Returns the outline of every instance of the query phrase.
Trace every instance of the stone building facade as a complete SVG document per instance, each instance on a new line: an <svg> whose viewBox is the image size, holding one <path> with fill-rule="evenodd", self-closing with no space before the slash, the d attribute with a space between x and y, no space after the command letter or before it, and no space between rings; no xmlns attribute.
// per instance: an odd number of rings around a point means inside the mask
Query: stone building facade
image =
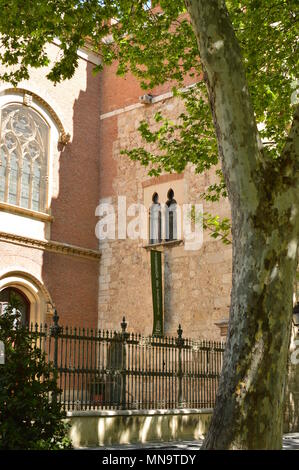
<svg viewBox="0 0 299 470"><path fill-rule="evenodd" d="M148 212L152 203L153 195L157 193L161 202L166 203L170 189L178 205L203 203L199 196L214 180L214 172L196 175L193 166L188 166L183 174L164 174L156 178L149 177L147 169L121 154L121 150L144 145L137 130L141 120L145 119L155 127L154 115L158 111L174 120L183 109L181 100L172 96L170 84L147 91L153 95L152 104L144 104L139 97L144 94L134 77L117 78L114 65L94 77L92 70L99 58L85 49L78 52L79 65L73 78L55 86L46 79L47 69L32 70L30 80L21 82L16 88L0 83L1 136L0 199L0 302L4 305L12 289L22 297L25 317L34 322L50 322L55 307L63 324L118 330L123 314L127 320L129 329L151 335L153 322L149 239L118 237L116 226L115 239L97 240L95 229L99 221L98 206L104 202L112 204L115 209L117 222L119 198L126 198L127 225L135 218L127 212L131 204L143 204ZM183 234L172 241L158 243L156 247L162 254L163 279L164 331L166 335L175 335L180 322L185 336L220 339L220 329L216 324L228 318L231 282L231 247L212 239L208 233L204 233L202 247L197 250L187 250ZM229 206L226 200L211 207L205 202L203 210L229 217ZM53 43L49 46L53 59L58 51L58 46Z"/></svg>
<svg viewBox="0 0 299 470"><path fill-rule="evenodd" d="M95 211L98 199L98 160L100 111L99 88L99 77L92 76L92 70L98 58L84 49L78 52L79 62L74 78L55 86L46 79L47 69L32 70L30 80L21 82L16 89L5 83L0 83L1 138L0 193L0 301L2 306L8 299L8 295L12 289L21 299L24 316L32 322L50 322L56 307L62 323L90 327L95 326L97 321L98 271L100 254L94 228L96 222ZM59 51L58 46L52 43L49 47L51 56L55 58Z"/></svg>
<svg viewBox="0 0 299 470"><path fill-rule="evenodd" d="M108 133L109 139L100 150L100 163L106 167L104 174L100 172L100 201L112 203L117 217L118 197L126 197L127 208L132 203L144 204L148 213L151 204L153 194L157 193L161 202L166 202L168 190L173 190L176 202L180 205L203 203L199 196L214 180L214 171L201 175L195 174L194 167L188 166L183 174L165 174L153 178L148 176L148 169L132 161L120 151L145 145L137 129L141 120L147 120L153 130L157 124L154 119L155 113L159 112L174 120L183 110L182 100L172 96L168 89L164 87L148 91L154 96L151 104L141 104L139 97L144 93L132 77L124 79L115 76L112 69L108 69L101 74L101 134L103 143ZM228 318L231 282L231 247L211 238L209 233L204 233L202 248L194 251L187 251L183 234L177 241L160 244L157 248L162 251L164 294L164 334L175 335L180 322L186 336L214 339L220 339L220 330L215 324ZM101 252L99 286L99 328L115 328L119 323L123 312L131 329L151 334L153 326L153 313L151 293L150 248L148 241L140 239L104 240L100 241ZM204 204L204 211L212 212L229 218L230 212L228 202L222 201L218 204ZM107 98L108 90L122 90L122 95L112 94ZM127 217L127 223L134 218Z"/></svg>

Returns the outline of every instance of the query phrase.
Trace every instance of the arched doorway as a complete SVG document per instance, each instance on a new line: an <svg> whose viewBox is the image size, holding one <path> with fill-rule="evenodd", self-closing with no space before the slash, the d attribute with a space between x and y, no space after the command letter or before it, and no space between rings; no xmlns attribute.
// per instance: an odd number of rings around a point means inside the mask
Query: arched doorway
<svg viewBox="0 0 299 470"><path fill-rule="evenodd" d="M18 303L18 310L21 315L23 325L24 324L29 324L30 316L30 302L23 292L18 289L14 287L7 287L0 292L0 312L2 313L7 305L12 299L16 299Z"/></svg>
<svg viewBox="0 0 299 470"><path fill-rule="evenodd" d="M0 275L0 314L1 312L1 302L7 302L7 293L5 294L6 289L11 289L19 294L23 299L22 301L24 314L22 315L31 323L38 323L38 324L51 322L53 314L53 302L48 291L42 282L30 274L19 269L15 269ZM4 297L2 301L1 295Z"/></svg>

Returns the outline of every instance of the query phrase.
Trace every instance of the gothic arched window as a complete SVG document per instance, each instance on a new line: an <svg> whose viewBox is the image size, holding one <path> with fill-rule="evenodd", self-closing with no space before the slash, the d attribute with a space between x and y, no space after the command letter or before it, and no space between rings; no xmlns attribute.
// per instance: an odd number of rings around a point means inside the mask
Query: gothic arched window
<svg viewBox="0 0 299 470"><path fill-rule="evenodd" d="M159 202L159 197L157 193L155 192L152 197L152 204L150 208L150 244L160 243L162 241L161 230L161 206Z"/></svg>
<svg viewBox="0 0 299 470"><path fill-rule="evenodd" d="M8 287L0 292L0 315L4 312L6 308L9 303L16 304L17 306L17 313L19 313L22 324L28 324L30 317L30 303L27 297L18 289L12 287Z"/></svg>
<svg viewBox="0 0 299 470"><path fill-rule="evenodd" d="M39 114L30 107L17 103L13 103L3 107L0 112L1 127L0 154L0 201L36 211L44 212L46 208L46 185L49 139L49 126Z"/></svg>
<svg viewBox="0 0 299 470"><path fill-rule="evenodd" d="M177 238L177 203L175 199L174 198L174 191L170 188L167 194L167 200L165 210L165 240L167 241L176 240Z"/></svg>

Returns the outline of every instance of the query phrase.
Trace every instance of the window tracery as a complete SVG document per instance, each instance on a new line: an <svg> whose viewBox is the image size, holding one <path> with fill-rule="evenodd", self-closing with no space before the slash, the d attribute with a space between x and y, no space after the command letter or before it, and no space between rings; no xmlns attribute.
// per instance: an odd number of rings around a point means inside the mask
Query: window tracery
<svg viewBox="0 0 299 470"><path fill-rule="evenodd" d="M49 126L36 111L29 107L18 103L13 103L3 107L0 112L1 126L0 155L0 201L36 211L44 212L46 209L46 189L49 135Z"/></svg>

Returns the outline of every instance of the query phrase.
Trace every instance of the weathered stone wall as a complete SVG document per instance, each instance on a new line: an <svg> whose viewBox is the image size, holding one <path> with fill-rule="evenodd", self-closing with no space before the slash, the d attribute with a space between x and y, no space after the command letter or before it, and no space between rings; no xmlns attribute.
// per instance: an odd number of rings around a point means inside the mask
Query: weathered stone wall
<svg viewBox="0 0 299 470"><path fill-rule="evenodd" d="M74 448L87 447L94 447L127 444L143 444L149 442L164 442L203 439L207 432L212 413L211 409L194 410L190 409L182 410L157 410L101 411L67 412L67 420L70 425L69 435Z"/></svg>
<svg viewBox="0 0 299 470"><path fill-rule="evenodd" d="M231 247L213 239L205 232L203 247L197 251L186 251L184 245L164 248L162 258L164 270L164 291L165 335L175 335L180 322L186 336L220 340L220 330L213 324L228 317L231 283ZM142 240L127 240L106 240L99 243L103 254L100 264L99 291L99 328L118 328L124 314L128 322L128 329L151 335L153 322L150 268L150 255ZM121 150L145 145L137 130L141 119L147 119L154 129L157 125L154 120L155 113L159 111L173 119L182 112L182 102L177 98L170 98L148 106L147 105L106 117L101 121L106 129L110 128L111 150L110 178L112 187L108 199L106 185L102 200L113 203L117 210L117 196L127 196L127 206L133 203L144 203L144 186L148 187L152 183L153 191L160 178L149 178L148 169L120 154ZM183 203L201 203L200 195L206 187L214 181L214 175L212 171L203 175L196 175L192 166L188 166L183 175ZM211 206L204 202L204 211L210 211L221 216L230 216L229 205L226 200ZM169 189L175 180L175 175L171 175ZM160 180L164 182L167 177L161 176ZM127 217L128 222L133 218Z"/></svg>

